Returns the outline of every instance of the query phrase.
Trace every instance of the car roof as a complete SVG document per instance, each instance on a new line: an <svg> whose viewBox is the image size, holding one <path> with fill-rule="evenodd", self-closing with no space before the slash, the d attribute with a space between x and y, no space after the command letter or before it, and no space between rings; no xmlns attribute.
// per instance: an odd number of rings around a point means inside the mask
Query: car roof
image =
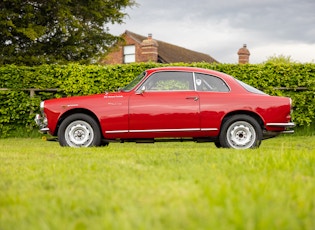
<svg viewBox="0 0 315 230"><path fill-rule="evenodd" d="M235 78L231 76L222 72L216 71L211 69L207 69L195 67L177 66L168 66L166 67L160 67L152 68L145 71L149 74L156 72L163 71L179 71L194 72L208 74L221 77L224 79L230 78L228 79L233 79Z"/></svg>

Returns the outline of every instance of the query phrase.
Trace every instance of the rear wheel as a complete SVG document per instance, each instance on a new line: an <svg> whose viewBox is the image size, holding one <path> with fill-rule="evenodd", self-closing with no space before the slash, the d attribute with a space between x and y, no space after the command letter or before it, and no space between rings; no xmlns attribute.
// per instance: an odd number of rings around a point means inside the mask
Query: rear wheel
<svg viewBox="0 0 315 230"><path fill-rule="evenodd" d="M93 118L86 114L78 113L79 114L74 114L67 117L61 124L58 131L58 136L59 142L61 146L80 147L100 146L101 142L101 132L97 122Z"/></svg>
<svg viewBox="0 0 315 230"><path fill-rule="evenodd" d="M262 138L262 130L258 122L253 117L246 115L234 115L224 122L222 126L219 138L222 147L227 148L241 149L256 148L260 145Z"/></svg>

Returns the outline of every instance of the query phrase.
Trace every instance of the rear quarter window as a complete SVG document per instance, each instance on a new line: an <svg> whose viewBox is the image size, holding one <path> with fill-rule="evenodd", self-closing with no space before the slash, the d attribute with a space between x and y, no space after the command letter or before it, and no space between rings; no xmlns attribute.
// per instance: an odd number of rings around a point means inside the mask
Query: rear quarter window
<svg viewBox="0 0 315 230"><path fill-rule="evenodd" d="M268 95L262 91L255 88L241 81L236 79L237 82L244 88L248 91L255 94Z"/></svg>
<svg viewBox="0 0 315 230"><path fill-rule="evenodd" d="M226 84L221 78L210 75L198 73L195 73L195 78L196 90L199 91L225 92L229 92L230 90L228 86Z"/></svg>

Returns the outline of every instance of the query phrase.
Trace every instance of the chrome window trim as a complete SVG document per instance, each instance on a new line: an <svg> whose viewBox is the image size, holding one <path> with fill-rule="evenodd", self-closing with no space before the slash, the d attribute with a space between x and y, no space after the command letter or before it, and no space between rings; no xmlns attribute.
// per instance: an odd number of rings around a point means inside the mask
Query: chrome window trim
<svg viewBox="0 0 315 230"><path fill-rule="evenodd" d="M189 71L175 70L163 70L161 71L157 71L152 73L137 87L135 91L137 91L148 82L153 75L158 73L173 72L179 72L184 73L182 72L189 73L193 76L191 77L193 77L194 73L194 72ZM192 89L178 90L147 90L144 92L177 92L181 91L185 92L185 91L189 92L196 91L196 88ZM193 80L194 87L195 87L195 83L194 78L190 79Z"/></svg>
<svg viewBox="0 0 315 230"><path fill-rule="evenodd" d="M195 72L193 72L193 81L194 87L194 91L197 91L196 80Z"/></svg>
<svg viewBox="0 0 315 230"><path fill-rule="evenodd" d="M197 88L195 78L196 80L195 75L196 74L201 74L206 75L220 79L226 86L228 89L229 90L225 92L221 91L205 91L203 92L216 93L229 93L231 92L231 88L227 82L223 78L212 74L204 73L196 71L197 72L193 72L194 79L195 91L200 92L202 91L198 91ZM234 77L227 75L230 77L234 78Z"/></svg>

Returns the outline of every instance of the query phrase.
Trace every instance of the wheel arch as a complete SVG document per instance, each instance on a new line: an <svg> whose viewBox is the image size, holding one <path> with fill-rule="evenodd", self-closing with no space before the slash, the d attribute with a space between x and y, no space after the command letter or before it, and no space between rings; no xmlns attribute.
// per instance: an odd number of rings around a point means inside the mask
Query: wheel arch
<svg viewBox="0 0 315 230"><path fill-rule="evenodd" d="M76 108L74 109L69 110L62 114L58 120L58 122L56 128L54 132L54 136L56 136L58 132L60 126L64 119L71 115L78 113L80 113L88 115L94 119L97 123L101 131L101 128L99 120L97 116L91 111L87 109L81 108ZM102 130L101 133L101 134L103 138Z"/></svg>
<svg viewBox="0 0 315 230"><path fill-rule="evenodd" d="M236 111L230 112L225 115L222 120L220 128L220 133L222 129L222 126L225 122L226 121L231 117L235 115L247 115L253 118L257 121L263 131L264 129L264 122L262 118L257 113L250 111L242 110L238 110Z"/></svg>

